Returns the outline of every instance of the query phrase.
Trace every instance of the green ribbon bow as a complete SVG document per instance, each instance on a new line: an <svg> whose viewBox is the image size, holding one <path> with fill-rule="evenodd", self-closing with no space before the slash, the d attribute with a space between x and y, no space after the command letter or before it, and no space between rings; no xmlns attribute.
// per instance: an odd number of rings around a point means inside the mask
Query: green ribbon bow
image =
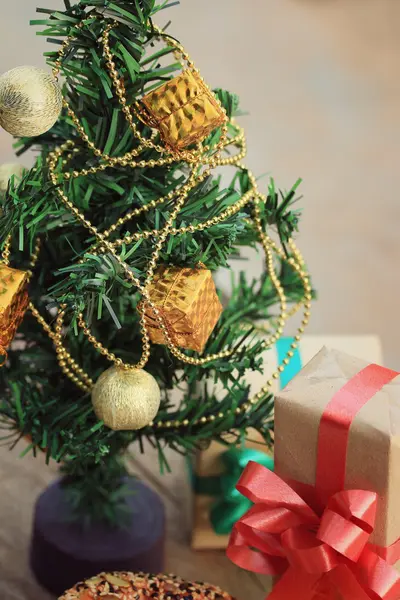
<svg viewBox="0 0 400 600"><path fill-rule="evenodd" d="M195 487L196 493L218 497L211 508L210 515L210 521L215 532L219 535L225 535L230 533L236 521L239 520L252 505L252 502L240 494L236 489L236 485L244 469L249 461L255 461L273 471L274 467L274 461L270 456L258 450L243 448L237 448L233 447L226 452L221 456L225 471L222 475L213 477L197 477L195 481Z"/></svg>

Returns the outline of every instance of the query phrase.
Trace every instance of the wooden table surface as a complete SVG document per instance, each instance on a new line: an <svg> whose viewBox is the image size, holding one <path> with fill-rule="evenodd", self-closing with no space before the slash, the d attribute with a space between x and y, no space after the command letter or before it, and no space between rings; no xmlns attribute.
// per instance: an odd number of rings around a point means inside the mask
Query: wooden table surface
<svg viewBox="0 0 400 600"><path fill-rule="evenodd" d="M151 448L146 448L146 454L138 460L130 460L132 471L144 480L163 497L166 506L168 519L168 534L166 552L166 571L175 573L190 580L202 580L219 585L240 600L262 600L269 589L269 580L244 571L234 566L226 557L223 551L203 552L194 552L189 545L191 526L192 498L186 466L183 459L177 455L171 455L170 460L173 472L167 475L158 475L156 471L157 457ZM12 453L4 447L0 449L0 480L2 484L0 500L0 600L54 600L53 596L44 591L35 581L28 564L28 554L33 507L36 498L57 475L56 465L46 466L41 457L35 459L30 456L20 459L19 454L23 448L23 442Z"/></svg>

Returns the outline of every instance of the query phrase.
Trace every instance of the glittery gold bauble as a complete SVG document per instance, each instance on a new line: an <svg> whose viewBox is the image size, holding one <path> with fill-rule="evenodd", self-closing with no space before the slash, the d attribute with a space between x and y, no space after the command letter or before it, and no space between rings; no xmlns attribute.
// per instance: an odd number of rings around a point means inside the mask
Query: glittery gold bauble
<svg viewBox="0 0 400 600"><path fill-rule="evenodd" d="M0 165L0 195L6 191L8 187L9 180L13 175L20 179L22 178L24 171L23 165L16 163L7 163Z"/></svg>
<svg viewBox="0 0 400 600"><path fill-rule="evenodd" d="M62 108L62 94L59 86L52 74L32 66L21 66L4 73L0 78L0 126L13 136L38 136L48 131L56 123Z"/></svg>
<svg viewBox="0 0 400 600"><path fill-rule="evenodd" d="M97 417L113 430L138 430L148 425L156 415L159 409L161 396L160 389L154 377L142 369L132 369L128 370L120 367L113 366L101 375L94 386L92 392L92 402Z"/></svg>

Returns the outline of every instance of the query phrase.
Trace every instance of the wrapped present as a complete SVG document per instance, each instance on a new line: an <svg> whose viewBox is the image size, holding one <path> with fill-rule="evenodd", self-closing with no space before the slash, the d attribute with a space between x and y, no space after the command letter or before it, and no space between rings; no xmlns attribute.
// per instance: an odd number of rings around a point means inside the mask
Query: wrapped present
<svg viewBox="0 0 400 600"><path fill-rule="evenodd" d="M237 492L236 484L247 463L252 460L264 465L268 468L273 469L273 459L260 433L250 428L248 432L248 438L245 445L228 448L219 442L213 441L207 450L199 452L193 478L193 486L195 493L194 516L194 524L191 543L193 549L197 550L226 548L233 525L248 509L250 505L247 499Z"/></svg>
<svg viewBox="0 0 400 600"><path fill-rule="evenodd" d="M194 143L202 141L215 129L223 124L226 120L226 116L221 106L214 95L202 79L197 71L187 70L142 98L140 116L143 121L153 128L158 129L164 142L173 150L180 150Z"/></svg>
<svg viewBox="0 0 400 600"><path fill-rule="evenodd" d="M275 473L254 462L249 462L237 485L238 490L255 505L235 524L227 551L228 555L237 565L254 572L280 576L270 595L269 600L321 600L395 600L400 598L400 572L395 566L400 557L400 373L324 347L277 396L275 406Z"/></svg>
<svg viewBox="0 0 400 600"><path fill-rule="evenodd" d="M305 335L299 343L299 347L293 351L294 355L289 364L274 383L272 390L274 394L285 387L294 376L320 351L323 346L330 347L361 358L369 362L375 362L379 364L383 363L383 357L380 339L374 335ZM266 379L270 379L273 373L282 362L295 339L291 337L282 337L277 342L274 349L265 353L263 373L255 372L251 375L251 393L256 393L265 383Z"/></svg>
<svg viewBox="0 0 400 600"><path fill-rule="evenodd" d="M223 522L225 529L221 529L214 521L218 497L223 502L224 495L216 492L215 486L207 487L204 482L211 481L224 473L231 476L231 480L238 480L247 460L239 462L239 466L230 460L225 446L217 442L212 442L209 448L198 452L195 463L194 492L194 512L192 536L192 547L197 550L208 549L225 549L228 543L230 529L234 521L245 513L247 508L246 499L231 505L231 517ZM372 335L348 336L314 336L310 335L303 338L291 361L274 385L273 391L276 393L287 384L316 353L325 345L337 347L344 351L362 356L365 360L382 363L382 352L379 338ZM251 373L251 392L256 393L271 376L286 355L287 351L294 340L289 337L283 337L277 343L274 349L266 353L263 373ZM249 436L250 440L247 447L251 450L262 451L265 457L268 452L261 437L258 432L252 430Z"/></svg>
<svg viewBox="0 0 400 600"><path fill-rule="evenodd" d="M179 347L202 352L206 343L214 328L222 312L222 306L217 295L211 272L205 268L185 268L170 266L163 266L158 269L148 290L152 301L160 312L163 318L173 342ZM149 306L146 311L146 319L149 329L150 338L153 343L165 344L165 339L152 310Z"/></svg>
<svg viewBox="0 0 400 600"><path fill-rule="evenodd" d="M27 290L27 273L12 268L0 263L0 356L6 356L6 351L15 336L16 331L22 320L26 311L29 302Z"/></svg>

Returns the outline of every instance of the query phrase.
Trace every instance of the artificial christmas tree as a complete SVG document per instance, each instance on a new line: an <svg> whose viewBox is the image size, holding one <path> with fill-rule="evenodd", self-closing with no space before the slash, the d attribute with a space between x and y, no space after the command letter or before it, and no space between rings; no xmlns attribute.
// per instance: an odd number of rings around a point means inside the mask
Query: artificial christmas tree
<svg viewBox="0 0 400 600"><path fill-rule="evenodd" d="M41 568L48 557L79 554L83 540L98 539L95 527L117 528L124 523L133 529L142 516L132 508L131 484L123 460L124 451L134 441L139 452L145 439L158 448L161 469L168 468L165 447L188 454L204 441L223 440L226 431L243 438L248 428L256 428L270 446L273 439L273 382L289 363L310 315L311 287L306 267L291 237L298 225L298 212L292 210L298 182L287 192L279 192L271 179L266 196L259 189L254 175L241 163L246 153L245 134L234 118L238 110L238 97L219 88L212 93L179 41L156 26L153 19L168 3L151 0L94 0L73 4L66 0L64 12L40 9L46 18L33 23L46 26L43 32L58 48L46 54L55 79L63 75L63 112L52 129L36 138L22 138L17 144L19 154L32 147L41 150L32 170L9 183L0 218L0 234L4 264L28 273L30 305L18 334L23 343L9 347L6 367L0 371L1 399L0 411L9 437L29 437L29 449L62 464L63 481L47 491L37 505L32 564L43 583L56 590ZM266 255L266 269L258 281L249 281L244 274L232 281L232 294L221 310L211 274L239 255L241 247L258 245ZM263 353L281 336L287 319L300 308L304 314L296 336L279 367L261 389L251 396L246 378L251 371L261 369ZM7 107L0 89L0 108L12 122L21 122L19 102ZM256 337L254 323L268 318L271 335L262 340ZM118 555L107 537L111 566L102 554L103 568L118 568L111 559ZM176 388L185 390L179 402L172 402L170 391ZM211 392L210 379L224 389L223 398ZM234 171L228 184L221 177L222 166ZM65 513L78 521L66 533ZM180 275L169 284L161 275L172 271ZM52 498L61 508L49 517ZM170 305L175 285L179 287L175 307ZM55 581L57 565L52 559L51 579ZM163 520L160 516L158 540L162 540ZM79 578L75 563L71 585ZM34 548L44 539L39 558ZM140 537L144 555L151 551ZM160 510L154 501L148 510ZM63 576L69 568L61 563Z"/></svg>

